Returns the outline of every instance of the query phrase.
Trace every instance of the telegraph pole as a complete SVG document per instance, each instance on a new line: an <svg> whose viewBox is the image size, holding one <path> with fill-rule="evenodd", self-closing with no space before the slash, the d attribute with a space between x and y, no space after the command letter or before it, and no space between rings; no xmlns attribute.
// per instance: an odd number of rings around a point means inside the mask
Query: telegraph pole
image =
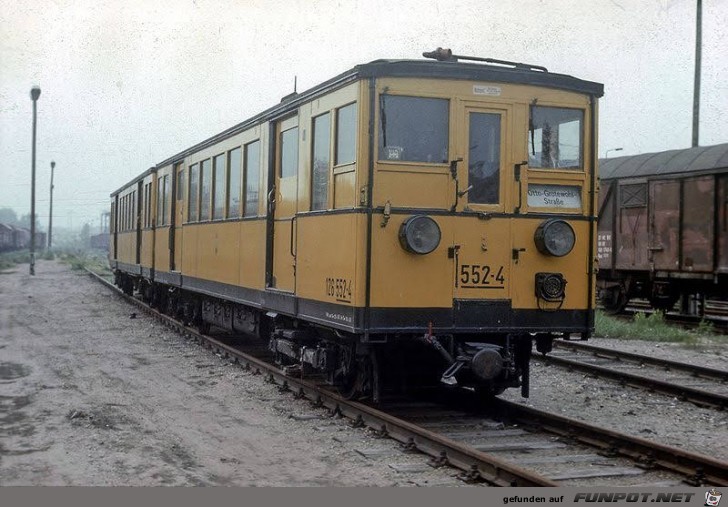
<svg viewBox="0 0 728 507"><path fill-rule="evenodd" d="M50 250L52 246L52 228L53 206L53 197L54 183L53 185L54 177L54 172L55 162L51 160L51 171L50 194L50 207L49 218L47 249Z"/></svg>
<svg viewBox="0 0 728 507"><path fill-rule="evenodd" d="M32 170L31 193L31 200L30 249L30 275L35 276L35 185L36 163L36 135L37 113L37 101L42 90L37 86L31 88L31 98L33 102L32 140Z"/></svg>
<svg viewBox="0 0 728 507"><path fill-rule="evenodd" d="M692 147L697 147L699 144L699 124L700 102L701 68L702 17L702 0L697 0L696 25L696 37L695 60L694 88L693 103L693 114L692 137Z"/></svg>

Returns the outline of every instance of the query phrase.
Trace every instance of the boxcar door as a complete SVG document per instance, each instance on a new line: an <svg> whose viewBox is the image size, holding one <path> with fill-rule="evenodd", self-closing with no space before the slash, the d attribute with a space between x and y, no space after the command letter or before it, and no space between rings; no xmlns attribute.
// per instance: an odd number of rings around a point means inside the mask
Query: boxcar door
<svg viewBox="0 0 728 507"><path fill-rule="evenodd" d="M681 198L680 180L667 180L650 182L650 206L649 241L648 245L650 261L656 270L677 270L679 266L679 235Z"/></svg>
<svg viewBox="0 0 728 507"><path fill-rule="evenodd" d="M505 194L503 180L510 149L507 134L507 110L472 105L464 108L464 127L459 151L464 155L458 171L459 189L463 195L459 199L457 211L465 209L482 212L503 212ZM509 243L510 222L503 220L484 220L472 216L467 218L463 217L458 220L454 233L454 243L457 247L455 258L455 286L454 295L456 300L509 300L511 263Z"/></svg>
<svg viewBox="0 0 728 507"><path fill-rule="evenodd" d="M276 140L274 178L275 185L269 193L269 207L273 207L272 247L272 257L271 276L268 283L269 288L292 293L295 292L295 215L297 211L298 196L299 135L298 116L278 121L275 128Z"/></svg>

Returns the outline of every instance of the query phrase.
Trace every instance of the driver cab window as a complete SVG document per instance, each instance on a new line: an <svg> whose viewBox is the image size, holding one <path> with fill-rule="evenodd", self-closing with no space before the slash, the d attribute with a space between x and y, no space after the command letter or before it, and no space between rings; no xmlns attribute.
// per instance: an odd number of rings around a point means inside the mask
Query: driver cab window
<svg viewBox="0 0 728 507"><path fill-rule="evenodd" d="M528 145L529 168L540 168L575 169L583 167L582 156L582 149L583 131L582 127L584 114L583 110L551 107L531 106L530 113Z"/></svg>
<svg viewBox="0 0 728 507"><path fill-rule="evenodd" d="M467 194L469 203L486 204L497 204L499 200L500 166L501 120L500 114L486 113L470 113L469 124L468 177L469 190Z"/></svg>

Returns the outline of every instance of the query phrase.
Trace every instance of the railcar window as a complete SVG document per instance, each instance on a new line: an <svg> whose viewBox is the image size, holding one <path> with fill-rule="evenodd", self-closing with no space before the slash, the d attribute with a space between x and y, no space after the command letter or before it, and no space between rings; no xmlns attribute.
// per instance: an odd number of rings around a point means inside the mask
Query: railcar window
<svg viewBox="0 0 728 507"><path fill-rule="evenodd" d="M260 146L260 141L256 141L245 145L245 175L244 216L254 216L258 214L259 196Z"/></svg>
<svg viewBox="0 0 728 507"><path fill-rule="evenodd" d="M448 163L449 117L449 100L443 99L387 95L383 94L380 97L379 146L379 160L390 160L433 163Z"/></svg>
<svg viewBox="0 0 728 507"><path fill-rule="evenodd" d="M357 104L353 103L337 110L336 115L336 138L335 165L343 165L355 162L356 148L356 134Z"/></svg>
<svg viewBox="0 0 728 507"><path fill-rule="evenodd" d="M177 172L176 193L176 198L179 202L184 199L185 183L185 177L184 168L182 164L178 164L176 168Z"/></svg>
<svg viewBox="0 0 728 507"><path fill-rule="evenodd" d="M647 183L641 183L639 184L634 184L622 185L620 188L621 193L620 202L622 208L637 207L643 207L647 205Z"/></svg>
<svg viewBox="0 0 728 507"><path fill-rule="evenodd" d="M157 220L156 222L157 226L164 226L166 223L165 202L166 196L166 176L158 176L157 187L158 192L157 199Z"/></svg>
<svg viewBox="0 0 728 507"><path fill-rule="evenodd" d="M225 193L225 155L223 154L214 157L214 176L213 209L213 219L221 219L224 215Z"/></svg>
<svg viewBox="0 0 728 507"><path fill-rule="evenodd" d="M211 159L207 159L201 162L200 179L200 185L201 189L200 196L200 221L210 220L211 183L212 177L211 165L212 167Z"/></svg>
<svg viewBox="0 0 728 507"><path fill-rule="evenodd" d="M317 117L313 121L313 149L311 207L312 210L316 210L327 209L328 199L328 185L330 161L331 129L330 112Z"/></svg>
<svg viewBox="0 0 728 507"><path fill-rule="evenodd" d="M138 212L137 205L138 207L138 202L136 194L136 191L132 191L132 227L135 231L137 229L138 221Z"/></svg>
<svg viewBox="0 0 728 507"><path fill-rule="evenodd" d="M197 163L190 166L189 176L190 175L188 199L188 222L195 222L199 220L198 211L198 199L199 177L199 167Z"/></svg>
<svg viewBox="0 0 728 507"><path fill-rule="evenodd" d="M468 164L469 177L468 184L471 188L467 195L469 203L494 204L499 202L499 198L501 126L500 115L489 113L470 113L469 128L469 141Z"/></svg>
<svg viewBox="0 0 728 507"><path fill-rule="evenodd" d="M237 217L240 212L241 177L241 148L236 148L228 152L228 186L227 190L228 202L227 218L232 218Z"/></svg>
<svg viewBox="0 0 728 507"><path fill-rule="evenodd" d="M283 178L297 175L298 157L298 126L285 131L281 135L281 177Z"/></svg>
<svg viewBox="0 0 728 507"><path fill-rule="evenodd" d="M536 168L548 168L575 169L583 167L582 161L583 119L584 114L583 110L551 107L531 106L530 113L528 144L529 167Z"/></svg>

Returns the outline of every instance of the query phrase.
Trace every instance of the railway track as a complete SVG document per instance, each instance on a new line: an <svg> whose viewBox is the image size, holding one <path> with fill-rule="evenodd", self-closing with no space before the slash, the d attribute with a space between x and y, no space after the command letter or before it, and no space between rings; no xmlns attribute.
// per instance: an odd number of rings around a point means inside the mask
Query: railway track
<svg viewBox="0 0 728 507"><path fill-rule="evenodd" d="M402 399L387 399L378 407L342 398L316 378L296 378L288 375L278 367L263 360L265 348L258 345L251 350L221 337L204 335L122 293L105 279L89 271L93 277L186 338L193 340L246 369L261 374L281 391L309 400L315 406L328 408L331 414L348 418L354 426L366 427L380 436L401 442L404 451L415 451L428 455L432 466L449 466L459 470L461 479L496 486L555 486L591 484L606 477L617 477L625 481L636 480L642 485L677 485L682 481L694 485L728 485L728 465L706 456L681 450L502 400L495 400L487 413L470 407L478 407L472 393L461 391L444 403L430 400Z"/></svg>
<svg viewBox="0 0 728 507"><path fill-rule="evenodd" d="M665 320L673 324L682 326L686 328L695 328L701 325L702 321L712 324L715 332L728 333L728 302L708 300L705 304L704 310L702 315L685 314L675 311L671 311L663 314ZM636 299L630 301L629 305L625 308L622 314L632 317L638 313L651 314L655 312L648 301Z"/></svg>
<svg viewBox="0 0 728 507"><path fill-rule="evenodd" d="M554 351L547 356L537 355L534 358L545 363L585 372L597 377L615 380L622 385L635 387L675 397L683 401L689 401L699 406L721 410L728 409L728 371L684 363L585 344L560 340L555 340Z"/></svg>

